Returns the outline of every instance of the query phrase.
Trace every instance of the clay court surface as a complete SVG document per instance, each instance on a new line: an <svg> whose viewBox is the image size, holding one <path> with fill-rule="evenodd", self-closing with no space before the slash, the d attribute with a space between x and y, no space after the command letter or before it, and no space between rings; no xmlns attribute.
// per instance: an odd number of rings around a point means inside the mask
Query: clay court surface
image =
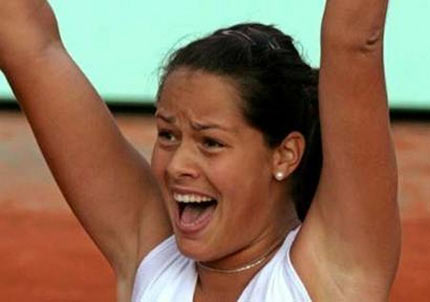
<svg viewBox="0 0 430 302"><path fill-rule="evenodd" d="M0 112L0 302L22 302L26 301L43 302L63 301L68 302L104 302L115 301L115 289L113 275L107 263L75 219L66 205L47 168L37 147L28 125L19 112ZM403 235L403 252L399 271L392 294L391 302L430 302L430 121L426 122L399 122L392 124L399 165L400 179L399 201L402 215ZM124 133L148 159L150 155L152 143L155 138L154 121L149 117L140 115L119 115L117 120Z"/></svg>

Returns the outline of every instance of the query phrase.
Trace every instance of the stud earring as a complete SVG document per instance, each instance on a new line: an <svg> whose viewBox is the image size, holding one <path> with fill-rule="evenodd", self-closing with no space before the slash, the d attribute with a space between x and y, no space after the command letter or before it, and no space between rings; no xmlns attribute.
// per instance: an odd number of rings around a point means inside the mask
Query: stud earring
<svg viewBox="0 0 430 302"><path fill-rule="evenodd" d="M275 175L275 179L279 181L282 181L284 178L284 174L281 172L277 172Z"/></svg>

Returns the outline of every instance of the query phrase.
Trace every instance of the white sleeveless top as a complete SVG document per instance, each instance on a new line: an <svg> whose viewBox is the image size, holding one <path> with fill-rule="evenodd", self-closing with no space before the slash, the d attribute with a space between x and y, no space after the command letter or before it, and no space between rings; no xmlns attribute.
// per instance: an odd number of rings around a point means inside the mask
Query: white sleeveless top
<svg viewBox="0 0 430 302"><path fill-rule="evenodd" d="M193 298L197 279L196 265L194 261L182 255L179 251L173 235L156 247L145 257L139 266L136 275L132 298L132 302L193 302ZM290 249L299 229L299 227L289 233L281 247L272 258L252 279L242 293L238 302L310 302L311 300L304 286L291 263L290 256Z"/></svg>

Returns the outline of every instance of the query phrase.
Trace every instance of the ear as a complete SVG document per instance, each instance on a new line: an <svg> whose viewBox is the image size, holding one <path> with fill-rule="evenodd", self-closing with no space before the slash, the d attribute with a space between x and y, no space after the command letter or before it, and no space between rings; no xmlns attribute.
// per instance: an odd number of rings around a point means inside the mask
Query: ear
<svg viewBox="0 0 430 302"><path fill-rule="evenodd" d="M275 150L273 154L273 174L275 178L279 181L283 180L293 173L300 163L305 149L305 140L302 134L296 131L294 131L289 134Z"/></svg>

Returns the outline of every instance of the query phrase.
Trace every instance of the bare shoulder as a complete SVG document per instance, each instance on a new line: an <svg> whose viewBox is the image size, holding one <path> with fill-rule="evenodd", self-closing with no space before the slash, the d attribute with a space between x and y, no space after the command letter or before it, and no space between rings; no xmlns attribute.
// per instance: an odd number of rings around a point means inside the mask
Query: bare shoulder
<svg viewBox="0 0 430 302"><path fill-rule="evenodd" d="M355 247L354 239L346 240L338 245L334 244L329 246L323 242L329 243L333 241L322 231L315 229L316 225L303 225L291 249L291 257L292 263L313 302L314 301L353 301L387 302L389 295L393 278L397 269L396 265L381 266L365 253L360 257L353 253L349 253L347 246L345 249L345 242L352 250L360 250L360 247ZM375 262L375 266L371 269L369 263Z"/></svg>

